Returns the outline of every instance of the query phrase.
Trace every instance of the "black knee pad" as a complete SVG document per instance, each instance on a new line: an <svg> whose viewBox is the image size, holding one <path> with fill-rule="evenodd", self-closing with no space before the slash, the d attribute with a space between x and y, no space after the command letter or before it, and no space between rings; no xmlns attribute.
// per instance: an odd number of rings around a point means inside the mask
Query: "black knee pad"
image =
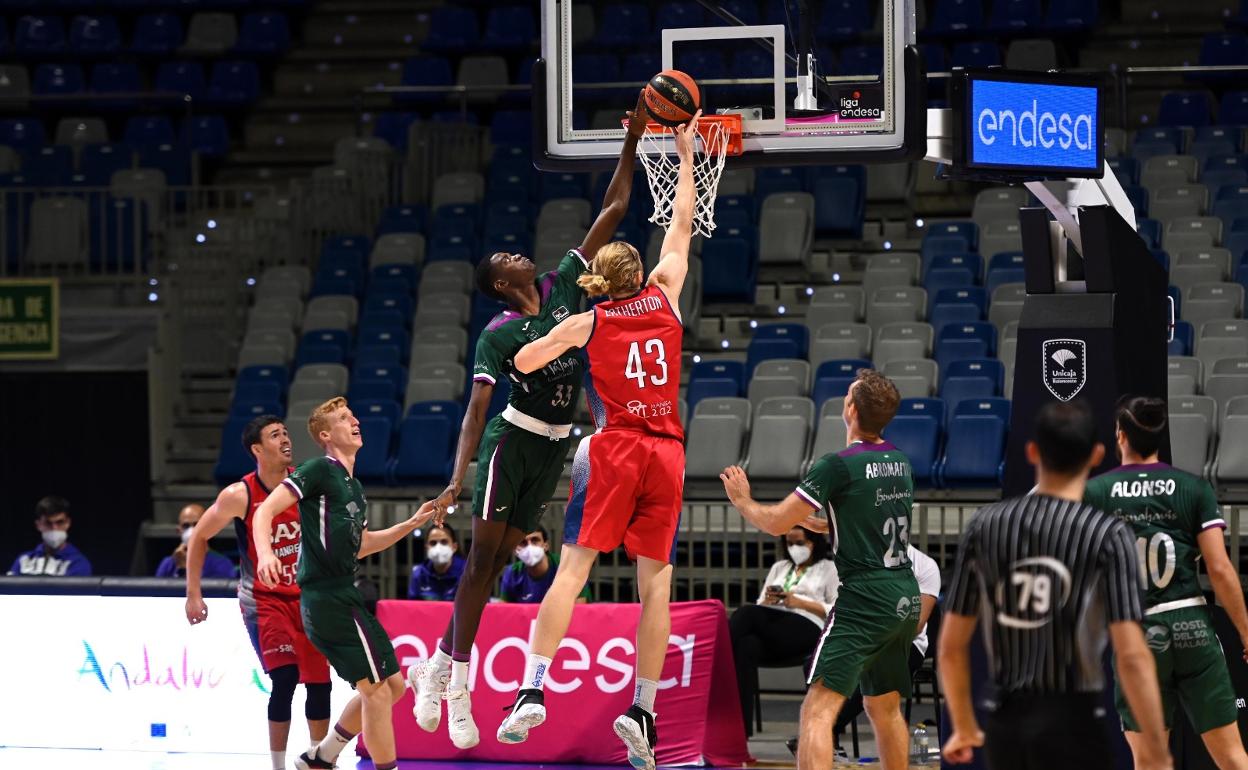
<svg viewBox="0 0 1248 770"><path fill-rule="evenodd" d="M299 682L299 671L297 665L285 665L272 670L269 674L272 686L268 704L268 720L275 722L287 722L291 721L292 702L295 690Z"/></svg>
<svg viewBox="0 0 1248 770"><path fill-rule="evenodd" d="M305 717L309 720L328 720L331 715L331 683L310 683L305 685L306 694L305 707Z"/></svg>

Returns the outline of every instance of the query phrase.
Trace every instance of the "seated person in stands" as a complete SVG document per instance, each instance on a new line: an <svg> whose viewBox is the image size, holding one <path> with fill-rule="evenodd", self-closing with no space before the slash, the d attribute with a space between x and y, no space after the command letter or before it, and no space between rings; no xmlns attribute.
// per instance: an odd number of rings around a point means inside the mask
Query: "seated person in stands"
<svg viewBox="0 0 1248 770"><path fill-rule="evenodd" d="M518 603L540 603L553 583L558 567L558 557L550 551L550 543L547 531L540 527L535 531L528 533L516 548L517 562L513 563L503 574L501 597L503 601ZM587 585L577 599L577 603L587 603L590 598L590 591Z"/></svg>
<svg viewBox="0 0 1248 770"><path fill-rule="evenodd" d="M465 558L459 554L458 537L450 525L443 524L429 528L425 541L425 560L413 568L408 591L408 599L434 601L453 601L466 564Z"/></svg>
<svg viewBox="0 0 1248 770"><path fill-rule="evenodd" d="M794 527L780 540L779 549L783 557L771 567L756 604L742 606L730 617L730 630L742 710L747 736L752 734L755 698L758 687L758 668L763 667L783 667L799 665L816 649L827 616L836 599L839 581L835 564L828 559L828 541L823 535L800 527Z"/></svg>
<svg viewBox="0 0 1248 770"><path fill-rule="evenodd" d="M68 542L68 533L71 526L70 505L66 499L56 496L48 496L41 499L36 506L35 526L41 535L42 543L33 549L18 556L10 568L8 575L47 576L66 576L83 577L92 575L92 567L87 558L74 546Z"/></svg>
<svg viewBox="0 0 1248 770"><path fill-rule="evenodd" d="M206 511L202 505L192 503L183 507L178 515L178 525L181 541L171 554L163 558L155 573L155 577L168 577L185 578L187 546L195 526ZM207 550L201 574L201 578L235 578L237 574L234 563L227 557L216 551Z"/></svg>

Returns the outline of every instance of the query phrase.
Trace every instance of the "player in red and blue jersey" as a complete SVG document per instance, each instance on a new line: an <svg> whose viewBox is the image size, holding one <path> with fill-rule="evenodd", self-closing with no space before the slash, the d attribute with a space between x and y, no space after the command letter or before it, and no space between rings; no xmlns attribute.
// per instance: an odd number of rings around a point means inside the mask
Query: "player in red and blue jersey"
<svg viewBox="0 0 1248 770"><path fill-rule="evenodd" d="M524 375L538 370L571 348L584 348L588 364L587 393L598 431L581 442L576 454L559 572L541 605L526 672L513 709L496 733L500 743L519 743L545 719L544 676L570 623L573 608L599 552L611 552L622 544L637 563L639 593L643 607L638 631L636 685L633 706L613 723L634 767L654 769L654 700L670 632L669 602L672 554L681 507L685 461L682 427L677 407L683 330L677 303L687 272L696 191L691 167L697 116L674 132L680 167L671 223L662 246L660 262L643 283L643 263L635 247L623 242L608 243L595 254L592 272L578 279L590 297L606 295L609 299L556 325L546 336L524 346L515 356L515 368Z"/></svg>
<svg viewBox="0 0 1248 770"><path fill-rule="evenodd" d="M292 505L272 520L271 542L282 567L279 583L269 587L256 579L257 554L251 534L252 517L257 508L290 473L291 442L283 421L274 415L257 416L245 427L241 442L256 459L257 469L224 489L196 525L188 542L186 615L191 625L205 621L208 614L201 592L201 571L209 540L230 523L234 523L241 552L238 594L245 626L264 669L272 683L268 707L270 747L274 770L284 770L294 693L299 682L306 686L305 714L313 747L326 737L331 708L329 665L326 657L314 647L305 632L300 614L300 590L295 579L301 544L298 507Z"/></svg>

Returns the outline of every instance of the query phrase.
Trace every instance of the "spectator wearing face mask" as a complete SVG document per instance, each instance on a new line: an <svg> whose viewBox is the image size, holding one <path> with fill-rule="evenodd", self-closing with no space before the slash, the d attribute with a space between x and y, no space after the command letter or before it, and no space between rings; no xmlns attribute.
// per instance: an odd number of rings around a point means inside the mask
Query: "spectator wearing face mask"
<svg viewBox="0 0 1248 770"><path fill-rule="evenodd" d="M178 515L178 525L181 541L171 554L163 558L155 573L155 577L165 577L186 578L187 545L197 523L206 511L202 505L192 503L183 507ZM213 550L206 550L201 578L231 578L236 577L235 565L225 556Z"/></svg>
<svg viewBox="0 0 1248 770"><path fill-rule="evenodd" d="M839 579L835 564L827 559L828 543L824 536L801 527L793 527L780 541L780 553L784 555L771 567L756 603L738 608L730 617L730 629L741 707L747 735L752 734L755 698L758 687L758 668L763 667L785 667L801 664L817 645L826 619L836 600Z"/></svg>
<svg viewBox="0 0 1248 770"><path fill-rule="evenodd" d="M409 584L408 598L415 600L442 601L453 601L460 580L467 562L459 553L459 545L456 533L449 525L443 524L429 529L425 541L426 559L414 567Z"/></svg>
<svg viewBox="0 0 1248 770"><path fill-rule="evenodd" d="M36 508L35 527L41 533L42 543L34 549L19 555L10 568L9 575L86 577L92 575L91 565L87 558L74 546L68 542L68 532L71 526L70 505L66 499L49 495L38 502Z"/></svg>
<svg viewBox="0 0 1248 770"><path fill-rule="evenodd" d="M529 533L516 549L517 560L503 575L501 596L503 601L518 603L540 603L553 583L558 567L558 557L551 553L548 534L544 528L540 528ZM577 599L577 603L587 603L591 596L587 585Z"/></svg>

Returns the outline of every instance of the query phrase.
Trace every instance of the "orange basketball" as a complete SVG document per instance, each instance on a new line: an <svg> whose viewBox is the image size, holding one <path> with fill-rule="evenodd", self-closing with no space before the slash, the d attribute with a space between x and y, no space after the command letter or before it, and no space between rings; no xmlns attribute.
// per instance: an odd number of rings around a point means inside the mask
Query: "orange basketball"
<svg viewBox="0 0 1248 770"><path fill-rule="evenodd" d="M665 70L654 76L647 85L644 92L644 99L647 110L654 121L665 126L674 127L688 122L698 110L701 102L699 85L688 74L675 70Z"/></svg>

